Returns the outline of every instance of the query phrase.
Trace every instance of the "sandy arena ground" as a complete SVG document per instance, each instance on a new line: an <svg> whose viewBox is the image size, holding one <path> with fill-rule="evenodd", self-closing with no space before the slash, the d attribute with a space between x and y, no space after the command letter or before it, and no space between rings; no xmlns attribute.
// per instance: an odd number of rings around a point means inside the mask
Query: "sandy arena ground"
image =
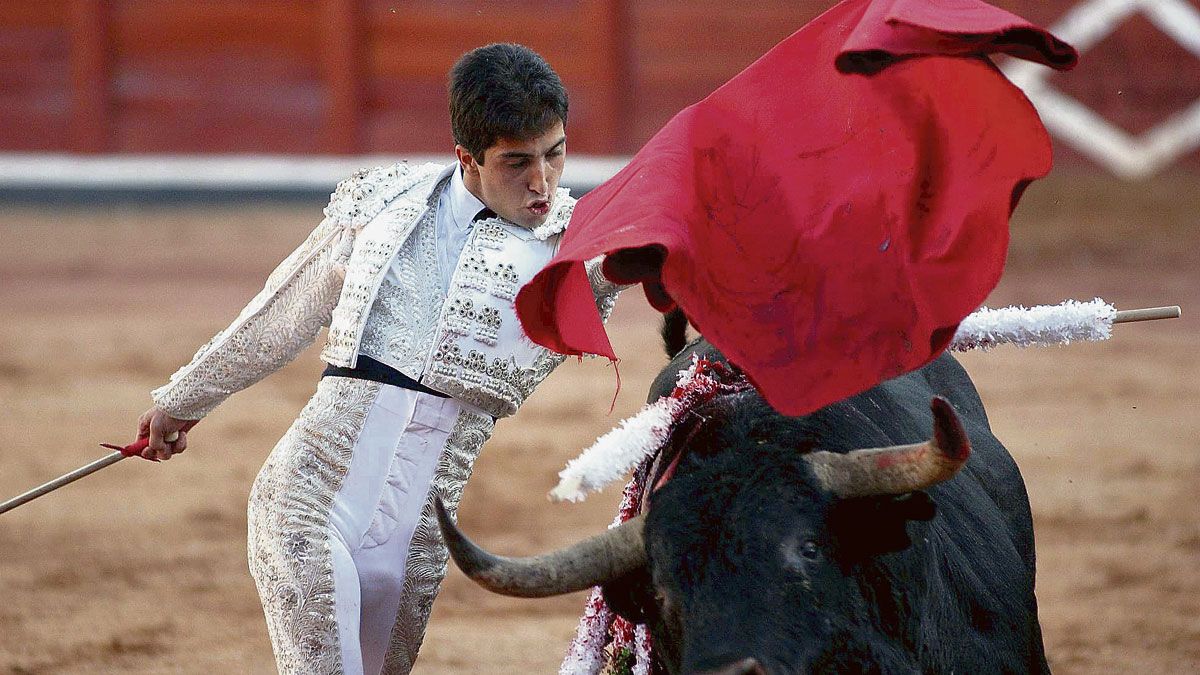
<svg viewBox="0 0 1200 675"><path fill-rule="evenodd" d="M1008 348L963 357L986 401L997 434L1017 457L1028 482L1037 528L1041 614L1050 661L1059 673L1179 673L1200 671L1200 367L1198 359L1200 201L1193 176L1179 176L1137 186L1063 175L1033 187L1017 215L1009 269L989 304L1039 304L1101 296L1121 307L1183 304L1182 320L1120 327L1109 343L1020 351ZM7 673L268 673L274 665L244 551L246 495L256 469L312 391L320 367L316 350L218 410L194 432L188 453L162 466L131 460L0 517L0 671ZM100 456L96 442L129 439L149 392L240 310L272 266L315 224L319 206L226 207L0 207L0 500ZM599 360L564 365L487 446L463 501L462 524L478 541L502 553L532 553L596 532L611 520L618 489L576 506L549 504L544 496L566 460L639 406L652 375L663 364L655 317L636 292L624 296L610 324L624 383L612 415L607 414L615 383L612 369ZM418 673L554 673L575 626L584 594L544 601L517 601L489 595L452 570L435 610Z"/></svg>

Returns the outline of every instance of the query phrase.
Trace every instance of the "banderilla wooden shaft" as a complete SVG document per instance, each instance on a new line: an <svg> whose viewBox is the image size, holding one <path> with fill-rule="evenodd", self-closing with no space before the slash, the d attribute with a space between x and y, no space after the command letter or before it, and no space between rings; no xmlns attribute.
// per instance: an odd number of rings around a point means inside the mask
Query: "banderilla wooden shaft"
<svg viewBox="0 0 1200 675"><path fill-rule="evenodd" d="M106 456L92 462L42 485L0 504L0 514L5 513L77 480L109 466L130 456L121 451L117 450ZM174 432L163 439L170 443L178 438L178 433Z"/></svg>
<svg viewBox="0 0 1200 675"><path fill-rule="evenodd" d="M117 462L127 458L121 451L115 451L110 454L40 486L0 504L0 514L16 508L26 503Z"/></svg>
<svg viewBox="0 0 1200 675"><path fill-rule="evenodd" d="M1178 318L1182 315L1180 306L1168 306L1162 307L1116 311L1113 322L1113 324L1120 323L1146 321L1153 320Z"/></svg>

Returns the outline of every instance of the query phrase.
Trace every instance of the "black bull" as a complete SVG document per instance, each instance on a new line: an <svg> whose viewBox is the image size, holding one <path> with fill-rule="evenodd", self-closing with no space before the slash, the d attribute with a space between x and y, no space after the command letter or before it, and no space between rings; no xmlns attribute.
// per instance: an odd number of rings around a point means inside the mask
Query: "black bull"
<svg viewBox="0 0 1200 675"><path fill-rule="evenodd" d="M983 405L968 375L950 355L944 355L926 367L800 418L781 417L753 392L719 398L699 408L675 432L665 453L682 452L675 475L651 496L647 514L563 551L531 559L497 558L474 547L443 514L442 525L453 556L467 574L492 591L539 598L602 584L610 606L629 619L649 625L654 642L656 671L675 673L804 673L808 672L943 673L1047 672L1034 592L1035 560L1032 521L1025 486L1013 458L991 432ZM939 457L942 465L915 477L875 476L881 454L896 453L901 465L914 457ZM693 352L721 359L712 346L700 341L677 356L656 380L649 399L668 393ZM858 455L873 455L875 461L855 463Z"/></svg>

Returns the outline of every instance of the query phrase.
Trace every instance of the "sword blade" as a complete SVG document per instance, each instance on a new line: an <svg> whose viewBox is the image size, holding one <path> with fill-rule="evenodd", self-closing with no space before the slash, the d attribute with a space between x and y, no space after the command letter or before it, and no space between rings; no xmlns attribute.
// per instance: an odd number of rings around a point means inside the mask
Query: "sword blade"
<svg viewBox="0 0 1200 675"><path fill-rule="evenodd" d="M68 484L102 469L126 458L125 454L119 450L114 452L44 484L0 504L0 514L7 512Z"/></svg>

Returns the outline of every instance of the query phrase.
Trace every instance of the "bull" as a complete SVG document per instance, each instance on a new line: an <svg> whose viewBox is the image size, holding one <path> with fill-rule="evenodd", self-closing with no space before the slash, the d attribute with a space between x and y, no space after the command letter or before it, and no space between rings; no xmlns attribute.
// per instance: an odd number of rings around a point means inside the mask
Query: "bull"
<svg viewBox="0 0 1200 675"><path fill-rule="evenodd" d="M610 607L630 621L647 624L654 642L654 672L724 675L802 673L1048 673L1036 604L1034 535L1027 493L1016 462L992 433L982 402L969 376L953 357L946 353L928 365L800 418L779 415L753 390L712 399L673 431L659 467L674 463L674 474L652 493L643 515L559 552L531 558L502 558L480 550L440 511L442 529L455 561L468 576L494 592L525 597L545 597L601 585ZM723 360L716 348L701 339L680 351L654 382L649 400L667 394L694 354Z"/></svg>

